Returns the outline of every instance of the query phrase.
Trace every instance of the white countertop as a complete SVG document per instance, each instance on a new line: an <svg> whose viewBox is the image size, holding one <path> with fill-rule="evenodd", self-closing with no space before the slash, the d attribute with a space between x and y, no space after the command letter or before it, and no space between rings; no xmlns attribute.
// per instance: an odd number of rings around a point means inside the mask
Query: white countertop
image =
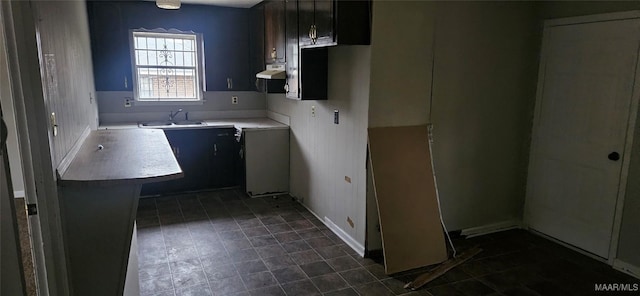
<svg viewBox="0 0 640 296"><path fill-rule="evenodd" d="M163 127L164 126L152 127L145 127L142 129L177 129L210 128L233 127L240 130L253 129L287 129L290 127L286 125L268 118L233 118L229 119L223 119L201 120L207 123L206 125L196 126L191 125L187 126L181 126L175 125ZM100 130L123 129L135 129L140 128L137 123L116 123L114 124L109 124L101 125L97 128Z"/></svg>

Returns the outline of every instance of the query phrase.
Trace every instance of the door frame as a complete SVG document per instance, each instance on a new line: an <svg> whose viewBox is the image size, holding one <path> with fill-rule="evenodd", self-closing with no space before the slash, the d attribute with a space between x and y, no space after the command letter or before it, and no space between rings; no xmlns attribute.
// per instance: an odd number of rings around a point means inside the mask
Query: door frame
<svg viewBox="0 0 640 296"><path fill-rule="evenodd" d="M613 265L616 260L625 198L630 164L630 159L640 100L640 46L637 51L635 78L633 86L627 123L623 156L622 161L614 214L614 218L608 257L606 261L609 265ZM573 25L620 20L640 19L640 11L627 11L625 12L620 12L600 14L545 20L544 25L541 49L540 50L540 59L536 95L536 101L533 120L531 144L530 149L530 157L528 167L528 173L532 170L535 163L537 152L537 140L535 137L539 131L541 111L542 91L543 91L547 57L545 45L547 44L548 30L553 27L568 25ZM527 214L528 202L530 199L530 191L528 187L526 191L523 219L525 225L529 229L529 219ZM579 252L599 260L603 261L603 259L579 248L564 244ZM527 187L531 184L531 175L527 175Z"/></svg>
<svg viewBox="0 0 640 296"><path fill-rule="evenodd" d="M28 216L32 245L37 289L39 295L71 295L68 284L66 248L63 240L57 190L56 177L51 150L51 142L49 136L50 126L41 74L35 11L32 1L9 0L11 1L0 1L0 12L3 16L2 25L5 30L6 45L17 128L23 168L25 192L25 202L37 204L37 215Z"/></svg>

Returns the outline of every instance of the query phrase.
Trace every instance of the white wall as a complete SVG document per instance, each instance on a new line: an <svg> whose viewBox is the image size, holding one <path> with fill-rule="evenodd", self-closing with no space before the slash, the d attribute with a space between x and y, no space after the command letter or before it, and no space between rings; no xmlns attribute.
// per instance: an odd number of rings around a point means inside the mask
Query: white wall
<svg viewBox="0 0 640 296"><path fill-rule="evenodd" d="M329 53L329 78L328 101L298 101L286 99L283 94L272 94L267 96L267 109L290 117L291 136L290 141L290 193L301 200L311 210L322 218L326 216L360 245L364 245L365 236L366 196L366 135L368 110L370 49L367 45L330 48ZM333 112L335 108L340 111L340 124L333 124ZM347 222L348 217L355 223L353 229ZM315 118L311 113L311 106L315 106ZM351 177L351 183L345 182L345 176Z"/></svg>
<svg viewBox="0 0 640 296"><path fill-rule="evenodd" d="M96 129L98 122L98 114L92 67L89 32L86 7L84 1L36 1L34 4L40 40L41 62L41 69L44 73L43 85L49 112L55 112L58 126L58 135L52 138L54 165L58 165L76 143L86 129Z"/></svg>
<svg viewBox="0 0 640 296"><path fill-rule="evenodd" d="M449 230L457 230L506 221L520 221L525 187L529 136L535 93L537 29L533 3L477 2L380 1L375 1L373 8L372 56L371 65L371 92L369 118L369 127L412 125L432 123L434 127L434 161L440 196L443 218Z"/></svg>
<svg viewBox="0 0 640 296"><path fill-rule="evenodd" d="M532 114L535 98L535 86L537 70L537 58L538 30L533 2L448 2L438 4L436 14L437 18L435 38L432 110L435 142L433 146L435 169L440 193L443 218L450 230L463 229L507 221L521 221L524 200Z"/></svg>
<svg viewBox="0 0 640 296"><path fill-rule="evenodd" d="M407 126L425 124L429 122L432 71L433 63L433 44L435 3L428 1L382 1L373 2L371 61L371 82L369 114L369 127Z"/></svg>

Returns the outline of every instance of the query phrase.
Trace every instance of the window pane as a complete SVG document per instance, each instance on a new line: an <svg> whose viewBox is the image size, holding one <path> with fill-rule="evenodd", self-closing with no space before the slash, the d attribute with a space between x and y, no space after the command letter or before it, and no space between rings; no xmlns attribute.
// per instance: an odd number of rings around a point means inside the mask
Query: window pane
<svg viewBox="0 0 640 296"><path fill-rule="evenodd" d="M191 53L189 54L185 54L184 56L185 60L184 62L186 66L195 66L193 59L194 55Z"/></svg>
<svg viewBox="0 0 640 296"><path fill-rule="evenodd" d="M153 49L158 49L156 43L156 38L145 38L147 41L148 47L146 48Z"/></svg>
<svg viewBox="0 0 640 296"><path fill-rule="evenodd" d="M184 50L183 41L182 39L176 39L175 42L175 49L178 50Z"/></svg>
<svg viewBox="0 0 640 296"><path fill-rule="evenodd" d="M134 51L138 100L159 100L198 99L199 87L198 81L196 57L195 35L147 32L134 32Z"/></svg>
<svg viewBox="0 0 640 296"><path fill-rule="evenodd" d="M158 60L158 53L157 51L153 51L151 55L149 57L149 65L159 65Z"/></svg>

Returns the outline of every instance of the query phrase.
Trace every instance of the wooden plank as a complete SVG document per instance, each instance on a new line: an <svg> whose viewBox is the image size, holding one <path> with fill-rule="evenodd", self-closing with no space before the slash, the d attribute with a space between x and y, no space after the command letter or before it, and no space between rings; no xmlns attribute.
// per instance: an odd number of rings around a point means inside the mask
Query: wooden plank
<svg viewBox="0 0 640 296"><path fill-rule="evenodd" d="M59 184L65 186L69 185L82 186L107 186L131 184L140 184L180 178L183 174L163 131L158 129L132 129L128 130L100 130L91 132L66 171L59 179Z"/></svg>
<svg viewBox="0 0 640 296"><path fill-rule="evenodd" d="M418 289L428 283L449 271L459 265L465 262L482 251L482 249L476 247L471 249L464 252L459 256L448 260L430 271L419 276L413 281L408 283L403 287L406 289L410 289L414 290Z"/></svg>
<svg viewBox="0 0 640 296"><path fill-rule="evenodd" d="M389 274L443 262L447 259L447 254L443 231L441 224L431 163L427 126L408 126L400 127L369 128L369 148L374 188L379 215L386 273Z"/></svg>

